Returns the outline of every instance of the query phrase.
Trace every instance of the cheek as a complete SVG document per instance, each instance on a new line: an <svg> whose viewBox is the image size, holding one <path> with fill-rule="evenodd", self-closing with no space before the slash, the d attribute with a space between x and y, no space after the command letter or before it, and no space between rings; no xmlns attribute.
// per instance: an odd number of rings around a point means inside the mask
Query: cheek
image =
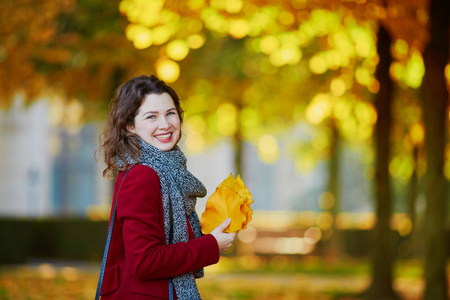
<svg viewBox="0 0 450 300"><path fill-rule="evenodd" d="M141 123L137 122L135 126L135 133L141 136L152 135L152 134L156 129L156 128L153 124L144 122Z"/></svg>
<svg viewBox="0 0 450 300"><path fill-rule="evenodd" d="M177 116L173 123L173 126L178 129L182 128L181 127L181 122L179 118L177 117L179 116Z"/></svg>

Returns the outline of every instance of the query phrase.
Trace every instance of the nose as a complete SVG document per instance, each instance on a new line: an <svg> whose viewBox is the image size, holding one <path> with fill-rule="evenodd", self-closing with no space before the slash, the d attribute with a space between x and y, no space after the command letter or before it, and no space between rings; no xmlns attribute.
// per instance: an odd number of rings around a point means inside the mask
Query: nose
<svg viewBox="0 0 450 300"><path fill-rule="evenodd" d="M162 116L164 117L161 117L158 124L158 128L161 129L166 129L170 127L170 124L166 118L166 117Z"/></svg>

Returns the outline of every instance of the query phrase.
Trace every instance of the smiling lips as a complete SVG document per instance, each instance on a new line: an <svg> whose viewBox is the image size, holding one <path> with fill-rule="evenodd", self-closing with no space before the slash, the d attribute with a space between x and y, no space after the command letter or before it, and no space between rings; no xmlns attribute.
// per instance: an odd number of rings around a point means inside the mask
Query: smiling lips
<svg viewBox="0 0 450 300"><path fill-rule="evenodd" d="M172 133L167 133L163 134L155 135L155 137L158 141L163 142L170 142L172 137Z"/></svg>

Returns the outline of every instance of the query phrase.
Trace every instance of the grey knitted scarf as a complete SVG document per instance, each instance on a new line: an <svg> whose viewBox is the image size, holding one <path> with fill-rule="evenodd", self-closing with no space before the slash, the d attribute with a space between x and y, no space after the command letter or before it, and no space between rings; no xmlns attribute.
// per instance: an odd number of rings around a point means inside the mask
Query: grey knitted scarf
<svg viewBox="0 0 450 300"><path fill-rule="evenodd" d="M169 202L171 203L173 212L173 243L189 241L186 217L187 216L194 232L195 238L201 237L201 228L198 216L195 210L196 198L205 196L207 192L203 184L186 169L186 158L177 145L171 151L163 151L149 144L139 137L140 151L141 151L138 162L151 168L158 173L160 181L162 199L164 216L165 234L167 243L169 243L170 227L170 209ZM195 280L193 273L187 273L173 278L173 282L178 300L192 300L201 299ZM196 278L200 278L204 276L203 268L195 271ZM129 156L125 156L128 164L135 164L134 160ZM124 162L117 158L116 162L118 167L124 166Z"/></svg>

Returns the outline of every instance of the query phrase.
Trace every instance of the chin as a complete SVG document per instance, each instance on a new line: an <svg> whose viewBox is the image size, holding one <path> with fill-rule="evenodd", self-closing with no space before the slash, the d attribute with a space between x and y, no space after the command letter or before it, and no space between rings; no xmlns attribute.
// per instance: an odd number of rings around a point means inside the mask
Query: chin
<svg viewBox="0 0 450 300"><path fill-rule="evenodd" d="M176 145L177 144L174 144L170 145L164 145L158 146L156 147L162 151L169 151L173 149Z"/></svg>

